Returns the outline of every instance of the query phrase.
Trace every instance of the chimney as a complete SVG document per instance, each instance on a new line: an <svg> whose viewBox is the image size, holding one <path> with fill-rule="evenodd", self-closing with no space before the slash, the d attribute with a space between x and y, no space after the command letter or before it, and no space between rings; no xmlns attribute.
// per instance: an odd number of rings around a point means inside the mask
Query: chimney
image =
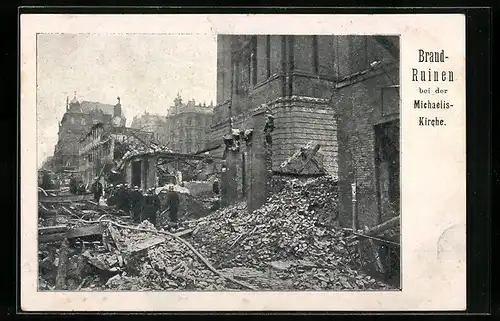
<svg viewBox="0 0 500 321"><path fill-rule="evenodd" d="M69 96L67 96L66 105L66 111L70 110L69 109Z"/></svg>

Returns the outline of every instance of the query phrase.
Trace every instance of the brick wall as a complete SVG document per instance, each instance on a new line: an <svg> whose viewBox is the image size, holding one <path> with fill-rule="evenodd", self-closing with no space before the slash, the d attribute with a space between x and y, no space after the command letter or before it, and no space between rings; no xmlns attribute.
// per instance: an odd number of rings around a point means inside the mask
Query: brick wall
<svg viewBox="0 0 500 321"><path fill-rule="evenodd" d="M374 126L389 121L399 118L399 106L384 106L382 93L394 95L398 94L397 90L386 91L385 88L390 88L399 82L399 74L397 64L358 77L340 87L334 95L333 104L337 112L338 137L339 197L339 220L343 226L350 226L352 221L352 209L351 184L356 181L357 187L358 228L365 225L372 226L380 223L380 215L378 207L378 201L376 181L375 158L375 133ZM384 99L385 104L399 104L399 98L393 99ZM392 113L384 112L384 110L397 111Z"/></svg>
<svg viewBox="0 0 500 321"><path fill-rule="evenodd" d="M275 129L272 134L273 140L273 170L278 170L281 163L290 157L301 147L309 142L322 145L319 150L324 157L324 166L330 175L337 177L337 142L335 112L328 100L308 98L309 97L293 97L279 100L270 104L270 106L275 118Z"/></svg>

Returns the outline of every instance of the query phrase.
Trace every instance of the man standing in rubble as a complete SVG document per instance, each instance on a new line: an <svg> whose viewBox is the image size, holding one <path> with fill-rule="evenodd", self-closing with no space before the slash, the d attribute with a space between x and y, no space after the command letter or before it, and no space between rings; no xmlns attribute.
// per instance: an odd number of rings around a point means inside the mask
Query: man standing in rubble
<svg viewBox="0 0 500 321"><path fill-rule="evenodd" d="M130 213L130 201L127 189L126 188L123 184L119 184L116 196L117 202L117 208L125 213L125 215L129 215Z"/></svg>
<svg viewBox="0 0 500 321"><path fill-rule="evenodd" d="M94 201L98 203L103 192L103 187L101 183L99 181L99 177L95 177L94 182L92 186L92 192L94 197Z"/></svg>
<svg viewBox="0 0 500 321"><path fill-rule="evenodd" d="M166 196L167 200L167 207L169 210L169 215L171 223L175 225L177 224L178 220L178 209L180 201L180 199L178 193L174 190L174 186L170 185L168 189L169 189Z"/></svg>
<svg viewBox="0 0 500 321"><path fill-rule="evenodd" d="M161 206L160 200L158 196L155 192L154 188L149 189L144 197L141 216L141 221L147 220L151 223L156 227L157 216Z"/></svg>
<svg viewBox="0 0 500 321"><path fill-rule="evenodd" d="M212 186L213 192L214 194L218 195L220 193L219 182L217 178L215 178L215 179Z"/></svg>
<svg viewBox="0 0 500 321"><path fill-rule="evenodd" d="M138 186L134 186L132 192L131 190L130 197L132 214L132 218L134 222L139 223L140 219L142 205L143 195L140 190Z"/></svg>

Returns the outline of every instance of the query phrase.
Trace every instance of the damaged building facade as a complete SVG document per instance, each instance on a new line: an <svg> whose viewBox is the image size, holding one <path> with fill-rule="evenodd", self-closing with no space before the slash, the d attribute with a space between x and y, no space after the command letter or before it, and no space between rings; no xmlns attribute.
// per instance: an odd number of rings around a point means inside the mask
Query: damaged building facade
<svg viewBox="0 0 500 321"><path fill-rule="evenodd" d="M169 150L159 148L149 151L133 153L125 156L122 168L125 183L129 186L137 186L143 190L154 188L163 187L168 184L176 184L182 186L192 186L191 182L195 181L200 183L200 181L210 179L220 165L220 160L215 159L208 155L198 155L177 153ZM211 190L211 186L207 182L208 190Z"/></svg>
<svg viewBox="0 0 500 321"><path fill-rule="evenodd" d="M235 178L236 182L230 182L235 195L230 195L228 199L235 199L246 196L249 202L254 202L248 210L261 206L269 193L269 180L273 173L280 172L282 164L308 143L319 144L318 159L324 160L322 165L332 177L337 177L337 145L336 122L330 100L335 79L331 74L337 69L340 62L335 53L336 38L331 36L248 35L220 35L218 39L217 70L217 105L214 111L211 135L211 143L214 147L223 140L225 135L231 136L234 131L244 133L252 130L252 140L245 139L249 144L237 155L228 154L228 171L236 172ZM211 153L221 155L228 151L224 145ZM258 196L251 192L255 190Z"/></svg>
<svg viewBox="0 0 500 321"><path fill-rule="evenodd" d="M211 133L211 146L215 147L223 142L221 147L210 152L215 155L225 157L227 178L228 199L237 199L242 197L255 198L250 194L251 186L255 181L261 182L258 189L265 188L269 170L277 175L282 169L281 165L307 144L319 145L315 159L322 162L318 165L339 182L341 223L349 226L352 222L352 183L356 180L359 220L373 226L389 205L396 202L399 185L398 181L399 159L387 159L389 154L399 157L388 149L400 150L398 146L386 147L388 134L398 137L399 99L398 93L399 75L399 37L373 36L337 36L263 35L252 36L222 35L218 37L217 84L217 104L214 110ZM273 132L265 134L266 118L272 117ZM252 164L249 142L260 160ZM241 145L233 146L235 140L242 141ZM388 133L382 137L374 131ZM268 134L271 138L268 144L265 138ZM245 133L253 137L249 139Z"/></svg>
<svg viewBox="0 0 500 321"><path fill-rule="evenodd" d="M212 146L216 146L230 130L230 118L232 118L234 128L244 127L245 120L251 118L254 110L262 105L269 109L274 118L275 126L272 148L272 169L279 172L279 166L301 147L310 142L322 145L318 155L323 155L325 160L324 166L332 176L337 177L336 157L337 153L335 117L330 102L334 80L332 74L339 62L337 56L333 54L335 38L331 36L284 36L264 35L252 36L222 35L218 37L217 84L217 105L214 111L211 140ZM223 147L213 152L223 154Z"/></svg>
<svg viewBox="0 0 500 321"><path fill-rule="evenodd" d="M66 110L59 124L58 137L58 141L54 150L53 167L55 172L59 173L63 171L74 171L78 170L79 164L79 140L91 130L92 126L98 123L105 123L110 122L114 119L115 123L120 125L125 124L126 120L121 110L121 105L119 101L116 105L104 104L96 102L86 101L79 102L75 96L70 102L67 98L66 106Z"/></svg>
<svg viewBox="0 0 500 321"><path fill-rule="evenodd" d="M166 124L167 138L166 143L169 148L179 153L194 153L202 151L209 147L210 128L212 120L213 102L209 105L198 103L193 99L184 103L179 94L174 101L174 105L169 108L167 118L167 126Z"/></svg>
<svg viewBox="0 0 500 321"><path fill-rule="evenodd" d="M83 180L84 184L91 184L95 177L106 176L110 182L114 180L109 176L113 175L112 170L118 166L120 161L124 155L132 149L138 149L144 146L149 146L154 138L154 133L139 130L122 126L116 126L112 123L98 123L93 125L91 129L83 138L79 140L79 173ZM115 179L123 182L126 178L121 175Z"/></svg>

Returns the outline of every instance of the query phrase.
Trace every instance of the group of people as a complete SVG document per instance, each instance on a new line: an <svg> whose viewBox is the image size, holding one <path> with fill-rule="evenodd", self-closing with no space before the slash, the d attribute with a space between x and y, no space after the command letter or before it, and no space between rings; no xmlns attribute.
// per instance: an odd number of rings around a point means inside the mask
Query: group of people
<svg viewBox="0 0 500 321"><path fill-rule="evenodd" d="M122 183L116 186L111 185L106 189L107 201L107 205L114 206L126 214L131 216L134 222L138 223L147 220L156 227L157 225L157 218L161 210L169 212L169 217L172 224L176 225L178 221L178 211L180 200L178 193L174 190L173 186L169 186L166 196L167 201L163 210L159 197L152 188L143 193L139 187L135 186L132 189ZM94 199L98 202L103 194L103 185L96 179L92 187L92 191L94 195Z"/></svg>
<svg viewBox="0 0 500 321"><path fill-rule="evenodd" d="M85 194L86 193L86 189L84 184L82 180L77 180L76 178L72 177L70 180L70 193L77 195Z"/></svg>

